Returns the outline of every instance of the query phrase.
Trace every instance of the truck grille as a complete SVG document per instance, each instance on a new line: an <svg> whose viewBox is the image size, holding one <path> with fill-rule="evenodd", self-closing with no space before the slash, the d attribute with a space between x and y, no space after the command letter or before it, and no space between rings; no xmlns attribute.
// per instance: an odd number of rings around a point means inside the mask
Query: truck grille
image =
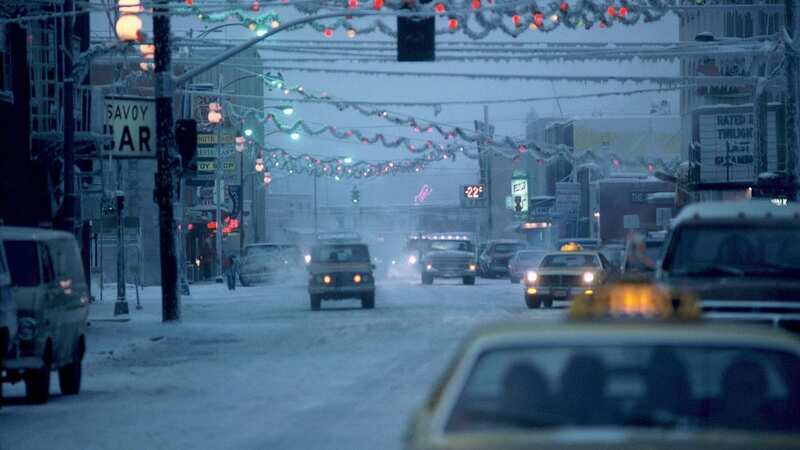
<svg viewBox="0 0 800 450"><path fill-rule="evenodd" d="M464 270L468 266L470 262L468 258L460 257L439 257L432 259L431 263L434 268L438 270Z"/></svg>
<svg viewBox="0 0 800 450"><path fill-rule="evenodd" d="M560 287L563 286L580 286L583 278L579 275L540 275L539 280L539 285L546 286Z"/></svg>

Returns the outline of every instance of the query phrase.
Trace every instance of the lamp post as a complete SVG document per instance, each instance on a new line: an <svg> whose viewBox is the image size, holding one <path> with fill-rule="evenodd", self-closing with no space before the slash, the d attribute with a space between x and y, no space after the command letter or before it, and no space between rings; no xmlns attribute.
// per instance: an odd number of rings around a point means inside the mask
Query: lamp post
<svg viewBox="0 0 800 450"><path fill-rule="evenodd" d="M221 209L221 204L224 199L224 190L221 177L222 151L222 134L223 118L221 112L221 104L216 102L209 103L209 110L207 118L209 123L217 127L217 155L215 163L214 196L216 226L215 231L215 242L217 261L216 268L217 268L215 280L218 283L222 283L223 279L222 275L223 271L223 241L223 225ZM221 86L222 80L222 76L220 73L219 83Z"/></svg>

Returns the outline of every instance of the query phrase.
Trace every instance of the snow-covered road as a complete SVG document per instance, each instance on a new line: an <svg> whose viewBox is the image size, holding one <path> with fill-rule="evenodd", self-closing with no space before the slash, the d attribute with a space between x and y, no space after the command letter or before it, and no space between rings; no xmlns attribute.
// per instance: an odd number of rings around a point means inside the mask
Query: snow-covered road
<svg viewBox="0 0 800 450"><path fill-rule="evenodd" d="M309 449L400 449L401 437L411 410L425 396L462 338L478 324L505 319L555 320L564 314L559 310L526 310L521 287L501 280L479 280L475 287L438 280L432 287L398 280L379 284L375 310L361 310L358 301L324 302L322 312L310 312L304 286L238 288L232 295L220 285L193 286L193 296L183 302L182 324L160 324L159 292L151 287L144 291L143 311L135 311L130 323L92 321L82 394L75 397L60 397L54 375L49 403L41 406L25 405L23 384L5 385L10 404L0 410L0 449ZM107 305L101 305L92 313L95 318Z"/></svg>

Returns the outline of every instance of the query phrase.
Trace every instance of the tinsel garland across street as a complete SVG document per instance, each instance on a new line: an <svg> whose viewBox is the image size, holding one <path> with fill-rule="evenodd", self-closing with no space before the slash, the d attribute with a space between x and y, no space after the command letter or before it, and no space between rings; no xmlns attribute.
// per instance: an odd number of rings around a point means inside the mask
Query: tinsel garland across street
<svg viewBox="0 0 800 450"><path fill-rule="evenodd" d="M265 165L268 170L280 170L293 174L310 174L316 176L326 176L339 179L350 178L356 179L399 174L419 172L427 167L430 163L447 160L455 161L455 152L448 150L438 150L417 158L390 160L375 162L360 160L347 163L345 158L316 156L307 153L293 154L279 148L264 148L259 149Z"/></svg>

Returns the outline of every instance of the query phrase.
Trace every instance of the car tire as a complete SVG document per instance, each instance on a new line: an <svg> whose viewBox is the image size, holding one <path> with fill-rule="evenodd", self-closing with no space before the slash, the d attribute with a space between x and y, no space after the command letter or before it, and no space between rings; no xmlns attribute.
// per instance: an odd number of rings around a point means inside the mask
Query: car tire
<svg viewBox="0 0 800 450"><path fill-rule="evenodd" d="M32 370L26 372L25 377L25 386L26 398L30 403L37 404L45 404L49 399L49 392L51 373L51 359L52 352L48 347L43 358L44 362L44 368Z"/></svg>
<svg viewBox="0 0 800 450"><path fill-rule="evenodd" d="M525 302L528 308L531 309L536 309L540 308L541 303L541 299L535 296L530 296L526 294L525 297Z"/></svg>
<svg viewBox="0 0 800 450"><path fill-rule="evenodd" d="M374 293L370 293L372 294L367 294L362 297L361 299L362 309L373 309L375 304L375 297Z"/></svg>
<svg viewBox="0 0 800 450"><path fill-rule="evenodd" d="M553 307L553 298L543 298L542 301L544 307L549 309Z"/></svg>
<svg viewBox="0 0 800 450"><path fill-rule="evenodd" d="M82 361L84 353L85 353L83 341L81 340L76 349L76 353L71 363L58 369L59 384L62 395L76 395L80 393L82 374Z"/></svg>
<svg viewBox="0 0 800 450"><path fill-rule="evenodd" d="M311 295L310 298L310 307L312 311L319 311L321 308L321 297L317 295Z"/></svg>
<svg viewBox="0 0 800 450"><path fill-rule="evenodd" d="M464 276L462 279L463 285L474 285L476 280L475 281L475 276Z"/></svg>
<svg viewBox="0 0 800 450"><path fill-rule="evenodd" d="M423 285L429 285L433 284L434 277L431 275L426 274L422 274L421 281Z"/></svg>

